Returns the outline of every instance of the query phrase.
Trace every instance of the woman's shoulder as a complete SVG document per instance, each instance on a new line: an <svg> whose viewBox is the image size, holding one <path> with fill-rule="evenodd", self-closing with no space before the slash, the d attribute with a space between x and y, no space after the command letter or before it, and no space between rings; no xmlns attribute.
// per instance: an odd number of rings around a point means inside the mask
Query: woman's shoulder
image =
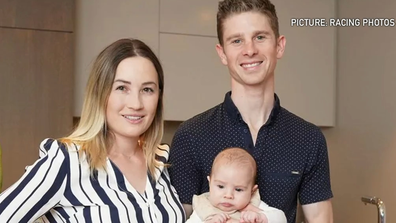
<svg viewBox="0 0 396 223"><path fill-rule="evenodd" d="M43 140L42 140L40 144L40 154L42 153L46 154L52 152L56 152L54 151L60 150L65 153L69 152L70 151L78 151L79 147L79 146L72 142L65 141L61 139L47 138Z"/></svg>
<svg viewBox="0 0 396 223"><path fill-rule="evenodd" d="M168 161L169 155L169 147L170 149L169 145L164 143L165 144L160 144L157 146L156 155L157 160L162 161L160 162L166 163Z"/></svg>
<svg viewBox="0 0 396 223"><path fill-rule="evenodd" d="M168 144L164 143L163 144L159 144L158 147L159 150L162 150L167 152L168 154L169 152L169 150L170 146Z"/></svg>

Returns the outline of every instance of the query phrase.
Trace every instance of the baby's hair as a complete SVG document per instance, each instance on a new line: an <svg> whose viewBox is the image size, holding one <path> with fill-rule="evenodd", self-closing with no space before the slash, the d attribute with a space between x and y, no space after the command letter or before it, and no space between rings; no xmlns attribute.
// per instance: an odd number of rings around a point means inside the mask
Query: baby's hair
<svg viewBox="0 0 396 223"><path fill-rule="evenodd" d="M253 178L253 182L255 182L256 178L257 170L257 166L256 162L250 153L248 152L244 149L237 147L230 147L232 148L227 148L220 152L215 158L213 162L211 173L211 174L218 164L218 163L227 164L235 164L239 166L243 166L244 167L249 166L252 168Z"/></svg>

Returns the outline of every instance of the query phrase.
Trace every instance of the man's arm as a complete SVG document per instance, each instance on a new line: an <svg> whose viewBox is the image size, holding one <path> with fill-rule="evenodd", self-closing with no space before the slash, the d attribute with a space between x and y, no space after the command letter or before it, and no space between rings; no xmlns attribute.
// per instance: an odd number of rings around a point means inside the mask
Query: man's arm
<svg viewBox="0 0 396 223"><path fill-rule="evenodd" d="M191 204L182 204L186 214L186 218L188 219L191 215L193 211L192 206Z"/></svg>
<svg viewBox="0 0 396 223"><path fill-rule="evenodd" d="M330 199L328 200L327 200L315 203L303 205L302 206L303 211L306 223L333 223L333 217L332 204Z"/></svg>
<svg viewBox="0 0 396 223"><path fill-rule="evenodd" d="M305 218L308 223L314 223L318 222L323 223L333 223L333 215L331 199L333 196L330 181L330 171L326 140L323 134L319 131L317 131L317 149L315 153L313 153L313 159L307 163L308 171L304 175L299 193L299 197Z"/></svg>
<svg viewBox="0 0 396 223"><path fill-rule="evenodd" d="M201 223L204 221L200 219L196 212L194 212L191 214L190 212L190 216L189 214L186 219L187 219L185 223ZM184 209L185 208L185 204L183 204ZM189 206L191 206L190 204Z"/></svg>
<svg viewBox="0 0 396 223"><path fill-rule="evenodd" d="M183 205L187 219L192 213L192 199L195 194L199 194L202 182L200 181L202 177L195 165L193 157L194 157L192 149L196 147L189 135L189 129L182 124L178 129L175 134L173 138L172 143L170 148L169 161L170 166L168 168L170 179L172 185L175 189L179 197L180 201Z"/></svg>

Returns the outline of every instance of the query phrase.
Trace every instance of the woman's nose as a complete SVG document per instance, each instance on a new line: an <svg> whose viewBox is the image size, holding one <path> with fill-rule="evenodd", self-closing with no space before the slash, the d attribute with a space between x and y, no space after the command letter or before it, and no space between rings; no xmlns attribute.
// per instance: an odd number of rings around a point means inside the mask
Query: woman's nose
<svg viewBox="0 0 396 223"><path fill-rule="evenodd" d="M135 110L139 110L143 108L143 104L142 100L140 96L140 94L136 93L130 93L126 98L126 106L131 109Z"/></svg>

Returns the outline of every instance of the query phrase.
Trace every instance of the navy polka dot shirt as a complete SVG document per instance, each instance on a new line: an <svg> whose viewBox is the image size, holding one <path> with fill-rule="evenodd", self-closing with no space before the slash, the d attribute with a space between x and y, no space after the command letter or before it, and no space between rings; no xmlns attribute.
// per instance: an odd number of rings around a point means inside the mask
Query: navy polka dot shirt
<svg viewBox="0 0 396 223"><path fill-rule="evenodd" d="M176 132L171 145L169 162L171 182L178 193L182 203L191 204L193 195L207 192L209 188L207 177L210 172L212 163L215 157L219 152L228 147L241 147L250 152L257 162L257 178L261 199L269 205L280 209L284 211L289 223L295 222L296 215L297 197L302 205L326 200L332 198L327 148L324 136L318 127L300 118L281 107L279 99L275 93L274 107L268 120L260 129L257 136L256 145L254 145L248 126L243 120L237 108L231 98L231 92L227 92L223 103L182 123Z"/></svg>

